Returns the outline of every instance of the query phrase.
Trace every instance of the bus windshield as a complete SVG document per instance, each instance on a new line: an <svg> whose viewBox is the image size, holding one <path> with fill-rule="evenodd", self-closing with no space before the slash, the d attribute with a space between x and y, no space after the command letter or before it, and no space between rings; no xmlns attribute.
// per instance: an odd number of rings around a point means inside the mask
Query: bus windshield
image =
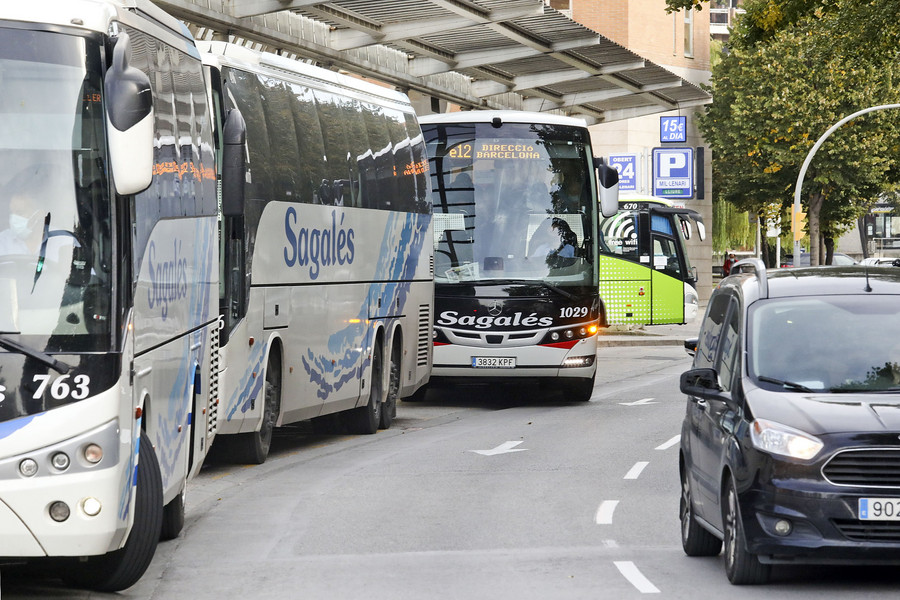
<svg viewBox="0 0 900 600"><path fill-rule="evenodd" d="M504 123L500 129L489 123L434 124L423 127L431 165L434 220L435 282L447 284L489 282L499 280L546 281L558 286L581 286L594 284L597 276L593 253L593 228L596 206L595 186L589 142L578 128L560 125Z"/></svg>
<svg viewBox="0 0 900 600"><path fill-rule="evenodd" d="M0 334L38 351L59 352L94 351L110 348L110 296L111 292L110 205L107 177L101 87L100 45L94 39L47 32L3 28L0 37L0 160L4 166L0 173L0 298Z"/></svg>

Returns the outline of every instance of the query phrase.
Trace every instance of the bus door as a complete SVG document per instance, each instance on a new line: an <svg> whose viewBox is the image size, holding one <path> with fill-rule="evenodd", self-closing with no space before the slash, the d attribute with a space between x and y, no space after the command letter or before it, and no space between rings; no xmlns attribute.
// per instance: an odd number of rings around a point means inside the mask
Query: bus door
<svg viewBox="0 0 900 600"><path fill-rule="evenodd" d="M653 266L651 280L652 324L683 323L692 320L696 315L697 299L696 289L697 275L696 270L691 266L687 253L686 240L692 236L693 229L692 224L696 225L701 240L706 238L702 218L696 211L687 209L663 207L651 207L649 211Z"/></svg>

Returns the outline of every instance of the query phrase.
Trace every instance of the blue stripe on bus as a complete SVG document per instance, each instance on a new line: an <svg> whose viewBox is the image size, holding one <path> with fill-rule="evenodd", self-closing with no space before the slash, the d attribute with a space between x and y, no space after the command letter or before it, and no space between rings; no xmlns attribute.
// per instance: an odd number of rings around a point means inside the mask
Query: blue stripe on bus
<svg viewBox="0 0 900 600"><path fill-rule="evenodd" d="M10 421L0 422L0 440L27 426L38 415L31 415L23 418L15 419Z"/></svg>

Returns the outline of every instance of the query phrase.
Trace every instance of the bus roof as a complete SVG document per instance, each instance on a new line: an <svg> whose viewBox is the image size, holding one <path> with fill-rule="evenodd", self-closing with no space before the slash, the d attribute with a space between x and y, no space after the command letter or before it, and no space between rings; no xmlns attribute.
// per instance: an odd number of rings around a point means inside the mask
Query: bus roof
<svg viewBox="0 0 900 600"><path fill-rule="evenodd" d="M419 120L421 124L434 123L490 123L496 118L500 118L502 122L566 125L580 127L587 127L586 122L582 119L549 113L505 110L479 110L475 111L463 111L419 116Z"/></svg>
<svg viewBox="0 0 900 600"><path fill-rule="evenodd" d="M401 92L357 78L337 73L296 60L270 53L257 51L238 45L220 41L197 41L197 46L204 55L204 63L216 62L217 67L222 65L243 68L256 72L268 69L292 76L296 79L313 80L376 97L384 101L389 101L405 105L408 109L411 105L409 98Z"/></svg>
<svg viewBox="0 0 900 600"><path fill-rule="evenodd" d="M147 0L44 0L40 2L29 2L5 3L0 10L0 20L6 20L55 25L82 29L107 34L112 21L130 22L129 13L138 14L149 19L192 42L193 38L190 32L184 24Z"/></svg>

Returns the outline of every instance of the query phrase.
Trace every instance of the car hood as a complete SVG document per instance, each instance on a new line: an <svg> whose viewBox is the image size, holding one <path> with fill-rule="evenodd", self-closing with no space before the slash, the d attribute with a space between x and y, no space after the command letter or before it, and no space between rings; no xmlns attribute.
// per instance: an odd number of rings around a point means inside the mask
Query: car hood
<svg viewBox="0 0 900 600"><path fill-rule="evenodd" d="M900 394L828 394L781 392L772 392L760 389L756 389L746 395L748 406L754 418L763 418L796 428L814 435L831 433L900 431Z"/></svg>

